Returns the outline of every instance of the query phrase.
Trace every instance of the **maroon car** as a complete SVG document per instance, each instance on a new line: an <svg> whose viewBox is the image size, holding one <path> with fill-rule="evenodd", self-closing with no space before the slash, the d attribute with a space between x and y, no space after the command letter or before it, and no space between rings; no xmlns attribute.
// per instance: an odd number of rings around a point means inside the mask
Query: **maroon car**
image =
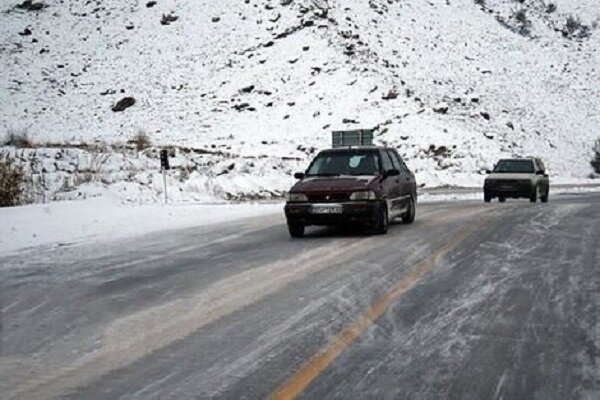
<svg viewBox="0 0 600 400"><path fill-rule="evenodd" d="M417 196L415 178L395 149L391 149L380 147L364 147L336 148L320 152L312 162L305 173L298 173L294 176L300 180L290 190L285 208L285 212L290 235L294 237L303 237L306 226L360 225L372 228L378 233L386 234L390 220L399 216L406 223L412 223L415 217Z"/></svg>

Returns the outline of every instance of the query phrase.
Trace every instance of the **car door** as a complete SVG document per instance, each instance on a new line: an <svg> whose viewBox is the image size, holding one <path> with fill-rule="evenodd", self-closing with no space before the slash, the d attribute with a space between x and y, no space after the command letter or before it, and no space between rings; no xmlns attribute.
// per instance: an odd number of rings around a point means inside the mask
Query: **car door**
<svg viewBox="0 0 600 400"><path fill-rule="evenodd" d="M393 204L395 213L399 213L403 211L406 205L406 201L403 194L403 174L400 165L394 155L393 151L389 149L386 149L386 153L390 160L394 169L399 171L399 175L393 177L391 184L393 185L393 195L394 193Z"/></svg>
<svg viewBox="0 0 600 400"><path fill-rule="evenodd" d="M399 195L402 200L402 207L406 207L409 203L410 197L415 195L416 191L416 185L415 181L414 176L396 151L392 149L390 152L393 160L396 165L397 165L400 172L399 181Z"/></svg>
<svg viewBox="0 0 600 400"><path fill-rule="evenodd" d="M397 213L398 204L397 203L397 198L399 194L398 189L398 176L388 176L384 178L382 183L387 199L389 207L390 217ZM394 169L392 159L386 150L382 149L380 153L383 171L384 173L390 170Z"/></svg>

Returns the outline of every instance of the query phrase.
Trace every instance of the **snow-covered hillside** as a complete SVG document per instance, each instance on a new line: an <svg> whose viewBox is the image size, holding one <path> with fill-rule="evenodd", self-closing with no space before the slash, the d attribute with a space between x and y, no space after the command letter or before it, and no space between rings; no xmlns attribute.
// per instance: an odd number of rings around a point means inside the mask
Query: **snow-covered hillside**
<svg viewBox="0 0 600 400"><path fill-rule="evenodd" d="M328 146L331 129L377 127L377 141L398 147L421 182L429 186L448 184L478 185L484 171L501 155L540 155L556 178L583 179L591 172L589 161L594 140L600 133L600 2L593 0L396 0L198 0L194 1L46 0L39 11L16 6L21 0L0 0L0 127L4 132L27 130L37 143L89 143L98 140L111 144L127 141L137 131L147 131L155 144L221 150L231 158L245 157L273 160L274 166L299 157L305 165L314 150ZM269 174L269 181L279 188L291 183L290 168L279 168ZM263 174L246 161L243 170L231 170L237 181ZM123 97L135 97L135 104L120 113L111 109ZM210 180L230 179L216 170L207 172Z"/></svg>

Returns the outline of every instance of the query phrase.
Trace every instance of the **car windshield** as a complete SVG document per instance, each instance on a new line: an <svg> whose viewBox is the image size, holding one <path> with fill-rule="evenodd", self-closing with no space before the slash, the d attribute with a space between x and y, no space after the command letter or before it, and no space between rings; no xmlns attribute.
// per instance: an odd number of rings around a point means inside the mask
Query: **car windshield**
<svg viewBox="0 0 600 400"><path fill-rule="evenodd" d="M337 152L323 153L317 156L307 171L307 176L327 176L350 175L354 176L367 175L379 175L379 160L376 152L371 151L359 153L360 152Z"/></svg>
<svg viewBox="0 0 600 400"><path fill-rule="evenodd" d="M533 173L534 169L533 164L531 160L500 160L496 166L493 172L498 173Z"/></svg>

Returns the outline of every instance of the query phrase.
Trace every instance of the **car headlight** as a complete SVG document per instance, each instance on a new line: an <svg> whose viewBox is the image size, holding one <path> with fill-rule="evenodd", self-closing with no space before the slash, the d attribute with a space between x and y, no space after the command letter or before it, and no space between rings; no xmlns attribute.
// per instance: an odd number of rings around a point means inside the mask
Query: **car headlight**
<svg viewBox="0 0 600 400"><path fill-rule="evenodd" d="M373 191L361 191L359 192L355 192L351 194L349 199L353 201L375 200L377 199L377 194Z"/></svg>
<svg viewBox="0 0 600 400"><path fill-rule="evenodd" d="M287 201L292 202L306 202L308 201L308 197L305 194L301 193L288 193L287 196Z"/></svg>

